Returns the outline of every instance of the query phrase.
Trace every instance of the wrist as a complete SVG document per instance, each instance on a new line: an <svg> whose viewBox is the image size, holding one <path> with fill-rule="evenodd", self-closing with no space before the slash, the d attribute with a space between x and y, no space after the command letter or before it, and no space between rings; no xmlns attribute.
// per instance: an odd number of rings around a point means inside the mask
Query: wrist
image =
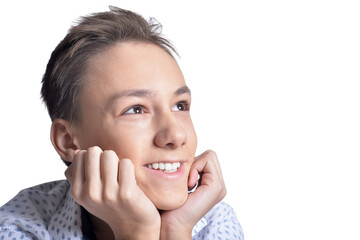
<svg viewBox="0 0 360 240"><path fill-rule="evenodd" d="M136 225L138 226L131 225L133 226L126 225L128 226L123 225L120 227L116 226L112 226L111 229L114 235L114 239L117 240L124 240L122 239L131 240L141 240L145 239L154 240L158 240L160 235L160 224L155 224L150 226L146 226L146 224L142 224L140 223Z"/></svg>
<svg viewBox="0 0 360 240"><path fill-rule="evenodd" d="M192 238L192 234L191 236L192 230L193 229L174 227L162 226L161 228L160 235L160 239L163 240L191 240Z"/></svg>
<svg viewBox="0 0 360 240"><path fill-rule="evenodd" d="M115 238L113 239L117 240L121 240L125 239L130 240L141 240L145 239L154 240L158 240L160 235L160 231L158 230L154 230L156 231L147 231L149 232L143 231L144 232L135 231L130 235L124 235L124 234L120 232L118 233L114 233Z"/></svg>
<svg viewBox="0 0 360 240"><path fill-rule="evenodd" d="M160 240L192 240L192 238L191 233L177 232L161 232L160 236Z"/></svg>

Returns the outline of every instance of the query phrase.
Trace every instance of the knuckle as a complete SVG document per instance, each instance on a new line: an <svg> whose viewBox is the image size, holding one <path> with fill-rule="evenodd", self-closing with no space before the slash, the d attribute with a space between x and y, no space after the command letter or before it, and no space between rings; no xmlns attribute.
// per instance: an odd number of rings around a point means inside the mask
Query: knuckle
<svg viewBox="0 0 360 240"><path fill-rule="evenodd" d="M87 189L86 191L87 199L88 199L93 202L96 202L100 200L99 195L99 194L96 188L92 187L89 185L85 188Z"/></svg>
<svg viewBox="0 0 360 240"><path fill-rule="evenodd" d="M74 199L77 200L81 199L81 193L80 189L75 186L73 187L72 188L71 192Z"/></svg>
<svg viewBox="0 0 360 240"><path fill-rule="evenodd" d="M215 151L211 150L208 150L204 152L205 159L206 158L210 160L215 161L217 160L217 155Z"/></svg>
<svg viewBox="0 0 360 240"><path fill-rule="evenodd" d="M116 202L117 198L116 200L116 196L113 191L104 191L103 194L102 198L104 202L108 204L112 204Z"/></svg>
<svg viewBox="0 0 360 240"><path fill-rule="evenodd" d="M217 159L217 155L215 151L211 150L207 150L207 155L213 159Z"/></svg>
<svg viewBox="0 0 360 240"><path fill-rule="evenodd" d="M72 196L75 201L79 204L81 205L84 203L84 199L85 201L83 190L82 192L81 188L72 188Z"/></svg>
<svg viewBox="0 0 360 240"><path fill-rule="evenodd" d="M227 192L226 188L225 187L225 186L220 187L222 188L217 189L218 194L217 195L217 200L221 200L226 196Z"/></svg>
<svg viewBox="0 0 360 240"><path fill-rule="evenodd" d="M223 179L217 179L217 181L216 179L212 185L215 193L217 193L217 196L222 199L226 195L227 191L226 187L223 181L221 180Z"/></svg>
<svg viewBox="0 0 360 240"><path fill-rule="evenodd" d="M132 198L132 192L128 189L124 189L120 191L120 197L122 200L122 201L126 202L130 202Z"/></svg>
<svg viewBox="0 0 360 240"><path fill-rule="evenodd" d="M224 186L220 184L216 183L213 185L215 185L214 188L216 191L216 192L220 193L219 194L223 192L223 190Z"/></svg>

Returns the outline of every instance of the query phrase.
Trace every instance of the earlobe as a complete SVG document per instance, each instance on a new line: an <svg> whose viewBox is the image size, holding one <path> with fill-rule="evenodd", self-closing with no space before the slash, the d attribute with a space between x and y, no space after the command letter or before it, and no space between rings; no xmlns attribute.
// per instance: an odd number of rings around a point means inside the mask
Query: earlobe
<svg viewBox="0 0 360 240"><path fill-rule="evenodd" d="M69 121L62 119L56 119L52 122L51 131L51 141L54 147L62 159L69 162L72 162L75 154L76 150L79 150L79 145L78 147L75 140L75 136L71 127Z"/></svg>

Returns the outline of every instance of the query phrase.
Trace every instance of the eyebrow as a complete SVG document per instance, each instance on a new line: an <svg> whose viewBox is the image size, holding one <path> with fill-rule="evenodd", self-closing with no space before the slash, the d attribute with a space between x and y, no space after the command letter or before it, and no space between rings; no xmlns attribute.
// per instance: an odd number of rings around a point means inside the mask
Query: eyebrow
<svg viewBox="0 0 360 240"><path fill-rule="evenodd" d="M144 89L138 89L134 90L127 90L116 93L109 98L107 102L110 103L120 98L131 97L136 97L149 98L153 98L155 95L152 91Z"/></svg>
<svg viewBox="0 0 360 240"><path fill-rule="evenodd" d="M114 94L111 97L110 96L106 102L107 104L105 105L108 105L115 101L116 100L121 98L132 97L149 98L153 98L156 96L155 92L152 91L147 89L137 89L133 90L127 90L119 92ZM175 96L177 96L188 93L189 94L191 94L191 91L188 86L185 86L178 88L174 93Z"/></svg>
<svg viewBox="0 0 360 240"><path fill-rule="evenodd" d="M191 92L188 86L184 86L182 87L181 87L175 91L175 95L177 96L187 93L191 95Z"/></svg>

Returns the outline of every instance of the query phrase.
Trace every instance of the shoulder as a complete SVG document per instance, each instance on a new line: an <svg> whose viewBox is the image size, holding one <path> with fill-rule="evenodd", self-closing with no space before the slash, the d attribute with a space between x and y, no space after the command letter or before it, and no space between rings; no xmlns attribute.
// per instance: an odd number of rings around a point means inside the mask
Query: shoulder
<svg viewBox="0 0 360 240"><path fill-rule="evenodd" d="M0 209L0 213L8 212L11 213L16 213L20 211L20 209L25 208L25 210L27 205L32 204L38 205L41 203L47 205L48 201L56 200L63 197L66 193L70 187L69 183L65 180L59 180L61 181L56 181L45 183L38 185L22 190L13 198L3 206ZM56 205L55 201L54 203L50 205ZM23 213L19 215L24 215ZM27 212L23 211L21 212Z"/></svg>
<svg viewBox="0 0 360 240"><path fill-rule="evenodd" d="M193 233L193 239L236 239L243 240L244 238L242 229L235 212L231 206L225 202L222 201L213 207L198 223L194 228Z"/></svg>
<svg viewBox="0 0 360 240"><path fill-rule="evenodd" d="M47 239L48 235L47 228L51 218L62 205L70 188L69 184L66 180L57 181L46 183L22 190L16 196L3 206L0 209L0 237L4 237L6 238L11 236L15 237L19 235L22 239L28 235L32 236L24 239L32 238L35 236L41 237L41 239ZM35 231L38 235L34 235Z"/></svg>
<svg viewBox="0 0 360 240"><path fill-rule="evenodd" d="M41 184L25 189L21 191L20 192L20 193L27 192L37 192L45 194L50 194L54 193L56 194L57 192L64 193L68 189L70 185L68 181L66 180L57 180L59 181L54 181Z"/></svg>
<svg viewBox="0 0 360 240"><path fill-rule="evenodd" d="M25 216L30 210L36 210L31 208L34 206L38 206L47 207L50 211L51 207L55 209L67 192L70 187L69 183L65 180L59 180L61 181L56 181L45 183L22 190L13 198L3 206L0 209L0 214L4 215L6 213L10 215L14 215ZM42 212L46 215L45 211ZM39 211L39 208L35 209Z"/></svg>

